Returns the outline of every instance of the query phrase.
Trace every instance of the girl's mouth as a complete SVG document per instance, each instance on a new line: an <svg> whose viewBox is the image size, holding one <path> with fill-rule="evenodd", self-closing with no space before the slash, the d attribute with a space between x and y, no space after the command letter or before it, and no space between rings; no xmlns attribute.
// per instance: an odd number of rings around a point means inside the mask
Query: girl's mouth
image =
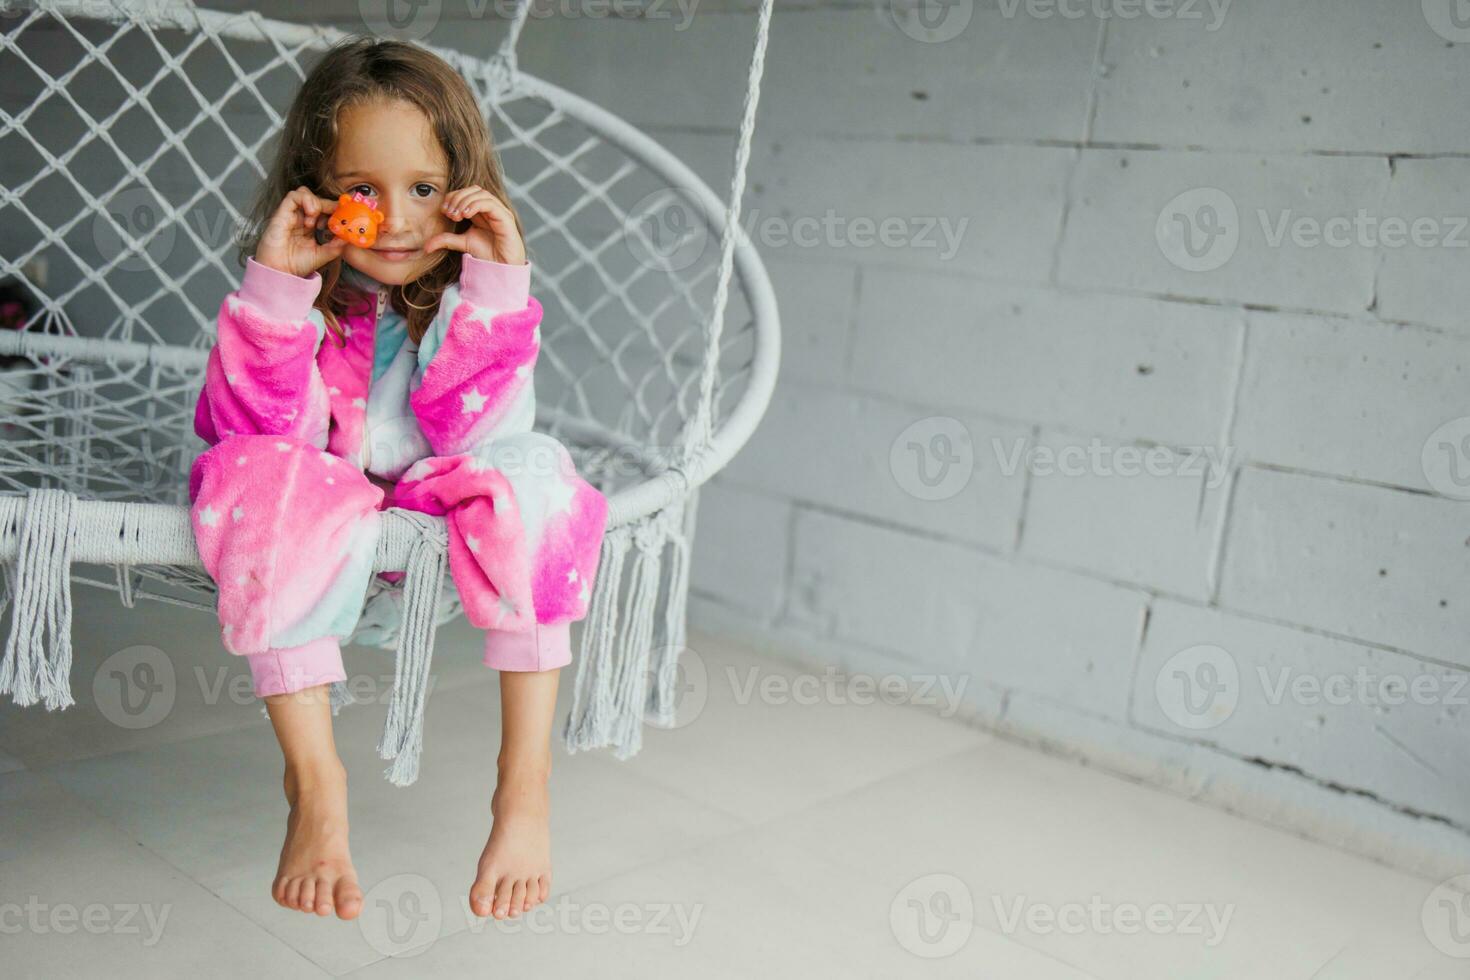
<svg viewBox="0 0 1470 980"><path fill-rule="evenodd" d="M419 250L415 249L373 249L378 255L388 261L403 261L411 258L419 254Z"/></svg>

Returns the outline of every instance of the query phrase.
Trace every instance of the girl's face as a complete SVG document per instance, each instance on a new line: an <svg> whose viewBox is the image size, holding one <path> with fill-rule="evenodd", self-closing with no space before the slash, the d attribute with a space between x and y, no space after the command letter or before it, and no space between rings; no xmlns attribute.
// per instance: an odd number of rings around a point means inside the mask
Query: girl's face
<svg viewBox="0 0 1470 980"><path fill-rule="evenodd" d="M441 210L448 187L448 163L428 120L420 110L407 102L381 100L344 108L339 115L340 138L331 172L340 193L364 192L378 198L378 209L386 216L370 249L348 244L342 255L347 264L386 285L402 285L418 277L442 259L442 249L426 254L421 246L436 233L453 230L454 225Z"/></svg>

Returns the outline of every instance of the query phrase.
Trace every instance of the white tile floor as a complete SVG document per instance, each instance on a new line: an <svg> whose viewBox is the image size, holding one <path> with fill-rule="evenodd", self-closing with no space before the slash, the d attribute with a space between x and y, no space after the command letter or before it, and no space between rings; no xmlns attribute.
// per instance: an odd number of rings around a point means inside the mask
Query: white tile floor
<svg viewBox="0 0 1470 980"><path fill-rule="evenodd" d="M708 675L705 707L676 731L648 730L643 753L623 764L603 753L558 754L554 777L554 901L525 923L485 924L464 914L463 898L484 838L498 714L493 676L468 657L475 635L461 622L441 632L422 780L407 791L386 785L373 750L385 712L380 704L351 707L338 718L338 739L353 778L353 850L370 902L359 924L317 919L279 909L267 896L284 815L275 745L253 702L229 684L238 673L199 614L155 605L122 611L110 594L78 588L76 707L60 714L0 708L0 976L305 976L798 977L957 977L1124 980L1230 978L1310 980L1443 980L1470 976L1470 961L1445 955L1470 928L1425 881L1011 744L911 708L738 698L749 677L790 679L794 672L703 635L692 637ZM348 665L361 684L382 690L386 655L354 648ZM146 686L171 707L140 698Z"/></svg>

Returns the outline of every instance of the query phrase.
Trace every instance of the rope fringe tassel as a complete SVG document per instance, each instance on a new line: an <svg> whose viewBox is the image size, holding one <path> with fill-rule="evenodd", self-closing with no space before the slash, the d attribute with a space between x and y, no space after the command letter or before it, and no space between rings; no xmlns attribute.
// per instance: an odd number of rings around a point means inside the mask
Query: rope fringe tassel
<svg viewBox="0 0 1470 980"><path fill-rule="evenodd" d="M378 748L380 757L393 762L384 772L390 782L398 786L410 785L417 780L423 740L423 719L429 684L434 640L438 624L436 612L447 567L447 531L442 521L414 512L404 513L419 526L420 534L409 555L404 582L402 626L396 659L395 682L384 732Z"/></svg>
<svg viewBox="0 0 1470 980"><path fill-rule="evenodd" d="M53 487L28 490L27 505L21 522L19 548L13 564L13 581L6 579L12 593L11 629L0 665L0 693L10 693L15 704L26 707L44 699L48 711L69 707L74 703L70 688L72 605L70 586L70 570L77 534L76 495ZM49 656L46 648L45 633L50 632Z"/></svg>

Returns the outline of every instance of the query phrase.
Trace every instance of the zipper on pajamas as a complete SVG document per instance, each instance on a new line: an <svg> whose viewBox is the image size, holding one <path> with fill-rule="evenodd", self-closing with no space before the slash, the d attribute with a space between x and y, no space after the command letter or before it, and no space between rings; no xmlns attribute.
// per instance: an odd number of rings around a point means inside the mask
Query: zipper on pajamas
<svg viewBox="0 0 1470 980"><path fill-rule="evenodd" d="M368 399L371 399L372 375L378 341L378 327L382 313L388 298L388 287L380 286L377 290L377 301L373 327L373 336L372 349L368 366L369 374ZM365 409L364 414L362 442L359 454L365 474L371 465L370 450L370 443L366 413Z"/></svg>

